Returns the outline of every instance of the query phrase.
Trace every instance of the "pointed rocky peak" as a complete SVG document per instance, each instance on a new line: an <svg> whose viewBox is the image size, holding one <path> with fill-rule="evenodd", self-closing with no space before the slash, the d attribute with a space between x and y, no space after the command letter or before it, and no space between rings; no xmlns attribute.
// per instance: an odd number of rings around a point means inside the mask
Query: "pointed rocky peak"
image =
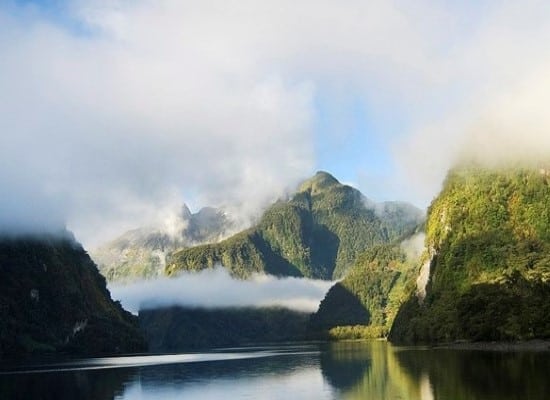
<svg viewBox="0 0 550 400"><path fill-rule="evenodd" d="M299 189L299 192L305 192L309 191L313 195L315 195L325 191L330 188L341 185L341 183L329 173L322 171L318 171L313 177L309 179L302 183Z"/></svg>
<svg viewBox="0 0 550 400"><path fill-rule="evenodd" d="M202 229L213 229L218 226L220 230L225 223L226 225L228 220L225 215L225 214L222 210L212 207L203 207L195 214L193 214L193 223L196 224L196 227Z"/></svg>
<svg viewBox="0 0 550 400"><path fill-rule="evenodd" d="M183 220L189 220L192 216L192 214L188 206L184 203L182 206L181 211L181 216Z"/></svg>
<svg viewBox="0 0 550 400"><path fill-rule="evenodd" d="M216 208L207 206L200 209L195 215L196 217L203 218L213 218L221 216L224 214L221 210Z"/></svg>

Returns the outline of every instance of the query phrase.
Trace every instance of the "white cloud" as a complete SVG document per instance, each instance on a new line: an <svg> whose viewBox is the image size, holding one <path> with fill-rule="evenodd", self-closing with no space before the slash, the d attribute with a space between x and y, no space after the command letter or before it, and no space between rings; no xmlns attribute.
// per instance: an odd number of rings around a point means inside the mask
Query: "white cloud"
<svg viewBox="0 0 550 400"><path fill-rule="evenodd" d="M403 120L397 132L375 132L393 145L397 167L384 177L402 197L425 205L437 192L444 174L466 145L481 158L520 153L545 153L550 147L547 141L548 68L550 64L550 11L543 1L454 4L423 0L412 3L405 1L274 1L200 2L169 0L84 0L64 3L62 23L23 5L0 9L0 181L7 196L1 201L0 222L52 224L48 219L64 217L85 245L142 223L183 200L198 204L228 205L248 217L286 188L313 171L314 159L313 131L316 95L321 91L346 98L349 92L366 99L370 114Z"/></svg>
<svg viewBox="0 0 550 400"><path fill-rule="evenodd" d="M400 247L406 254L407 258L411 261L415 261L419 259L425 249L424 245L426 236L424 232L420 232L406 239L400 243Z"/></svg>
<svg viewBox="0 0 550 400"><path fill-rule="evenodd" d="M334 282L291 277L279 278L266 275L254 275L248 280L239 280L231 278L226 269L219 267L192 273L184 273L175 278L162 278L123 285L110 285L109 289L114 300L120 300L124 308L136 313L140 310L177 305L191 307L217 308L230 307L260 307L279 306L301 311L312 312L316 311L320 302Z"/></svg>
<svg viewBox="0 0 550 400"><path fill-rule="evenodd" d="M538 1L516 2L507 1L496 4L489 2L481 8L472 25L463 37L457 37L455 46L451 47L447 53L437 56L432 70L434 74L445 77L448 84L427 90L439 95L443 106L435 102L425 108L426 113L410 127L404 140L395 146L397 159L401 160L401 172L405 184L421 198L424 203L436 194L448 168L457 162L466 159L491 166L506 163L550 159L550 120L546 108L550 101L550 81L548 73L550 66L550 48L546 45L550 39L550 9L545 2Z"/></svg>
<svg viewBox="0 0 550 400"><path fill-rule="evenodd" d="M5 191L19 204L31 187L36 211L31 218L27 207L17 216L21 219L43 219L54 211L64 216L79 238L93 242L117 229L138 225L157 214L157 210L182 202L182 195L193 196L195 203L233 206L248 216L291 184L307 174L313 166L309 125L313 87L307 82L289 82L276 73L239 65L240 57L222 32L193 21L176 2L109 3L84 2L77 11L86 18L79 23L93 24L94 34L79 35L34 16L16 18L0 12L0 52L3 56L0 66L0 156L3 166L0 176ZM2 224L15 213L4 203L0 216ZM210 35L219 40L208 45Z"/></svg>

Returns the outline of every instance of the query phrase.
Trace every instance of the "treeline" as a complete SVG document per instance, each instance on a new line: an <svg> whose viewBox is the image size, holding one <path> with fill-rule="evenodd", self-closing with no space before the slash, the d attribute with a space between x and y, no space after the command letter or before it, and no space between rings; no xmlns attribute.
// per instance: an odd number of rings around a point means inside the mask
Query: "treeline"
<svg viewBox="0 0 550 400"><path fill-rule="evenodd" d="M172 307L160 309L140 311L139 316L140 325L146 337L151 352L173 352L186 350L254 344L305 340L310 314L290 310L283 308L228 308L214 309Z"/></svg>

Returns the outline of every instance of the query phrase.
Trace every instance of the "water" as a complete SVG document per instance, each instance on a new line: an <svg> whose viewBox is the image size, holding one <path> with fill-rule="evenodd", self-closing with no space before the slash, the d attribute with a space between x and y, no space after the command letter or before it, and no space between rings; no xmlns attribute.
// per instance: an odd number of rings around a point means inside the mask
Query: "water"
<svg viewBox="0 0 550 400"><path fill-rule="evenodd" d="M467 400L550 399L550 393L550 353L522 352L497 352L412 348L398 348L384 342L350 342L346 343L228 349L203 353L159 356L119 357L22 366L2 366L0 374L0 399L64 400L69 399L99 400L232 399L396 399L419 400Z"/></svg>

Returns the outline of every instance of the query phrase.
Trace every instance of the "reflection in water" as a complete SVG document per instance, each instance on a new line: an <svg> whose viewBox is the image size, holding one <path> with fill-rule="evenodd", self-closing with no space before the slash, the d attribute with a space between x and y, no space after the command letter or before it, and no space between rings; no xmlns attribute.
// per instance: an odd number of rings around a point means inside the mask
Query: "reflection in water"
<svg viewBox="0 0 550 400"><path fill-rule="evenodd" d="M423 373L420 379L420 396L421 400L434 400L433 388L432 387L429 376L427 373Z"/></svg>
<svg viewBox="0 0 550 400"><path fill-rule="evenodd" d="M123 369L96 370L90 371L69 371L61 373L17 374L0 376L0 399L21 400L60 400L71 399L94 400L111 400L124 392L124 383L132 380L136 377L137 371L131 368Z"/></svg>
<svg viewBox="0 0 550 400"><path fill-rule="evenodd" d="M338 389L338 397L344 399L397 399L424 400L421 396L419 381L415 381L401 369L395 357L395 352L391 345L381 341L373 341L371 342L359 342L337 343L331 346L329 354L337 362L322 363L323 371L327 376L327 380L331 381L334 387ZM362 374L356 377L353 385L340 378L339 374L331 375L330 371L339 369L336 365L347 359L352 359L355 365L363 365ZM325 365L331 365L329 370Z"/></svg>
<svg viewBox="0 0 550 400"><path fill-rule="evenodd" d="M309 395L312 390L317 391L323 380L319 369L318 352L316 347L316 351L290 352L273 352L271 357L191 364L167 365L159 367L152 367L142 368L139 382L134 382L132 390L142 392L144 399L165 397L155 397L160 392L164 394L166 398L173 398L168 393L177 393L184 394L191 398L218 398L216 394L223 395L227 398L238 398L244 393L260 393L272 391L278 392L278 398L292 399L293 395L289 391L291 387L299 393L305 393ZM312 382L311 385L303 385L302 382Z"/></svg>
<svg viewBox="0 0 550 400"><path fill-rule="evenodd" d="M365 375L371 366L370 346L358 346L353 342L342 342L327 345L321 353L320 362L322 373L329 384L340 392L348 390L358 384Z"/></svg>
<svg viewBox="0 0 550 400"><path fill-rule="evenodd" d="M299 368L286 371L280 370L260 375L251 370L247 371L249 376L234 377L230 375L225 375L214 377L194 379L179 379L168 384L164 381L157 378L154 382L146 379L140 382L134 381L125 393L124 399L138 399L143 400L184 398L195 399L240 399L244 398L255 399L259 398L266 399L333 399L331 388L325 384L318 368ZM144 371L142 376L147 377L149 371Z"/></svg>
<svg viewBox="0 0 550 400"><path fill-rule="evenodd" d="M402 367L414 380L419 380L422 374L428 374L432 384L435 399L507 400L512 399L550 399L550 383L546 372L550 370L550 354L546 352L512 352L474 351L441 349L420 351L410 350L397 352L396 355Z"/></svg>
<svg viewBox="0 0 550 400"><path fill-rule="evenodd" d="M290 399L345 399L472 400L550 399L550 384L547 379L550 362L550 353L515 353L393 347L385 342L373 341L252 349L229 349L223 352L157 357L96 359L62 365L55 372L0 374L0 399L37 399L134 400L190 398L197 399L235 398ZM98 368L102 369L67 370L67 368Z"/></svg>

